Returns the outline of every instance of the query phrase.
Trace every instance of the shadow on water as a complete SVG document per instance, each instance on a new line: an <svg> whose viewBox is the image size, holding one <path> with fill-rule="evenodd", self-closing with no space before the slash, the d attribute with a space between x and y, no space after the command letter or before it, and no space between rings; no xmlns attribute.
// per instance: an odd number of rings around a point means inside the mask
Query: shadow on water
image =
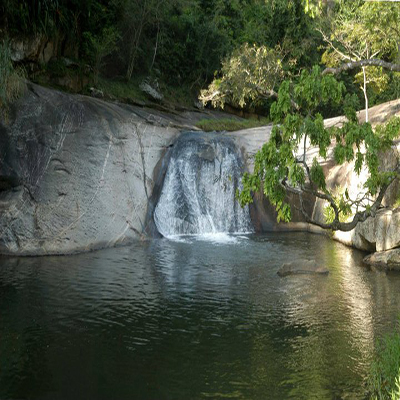
<svg viewBox="0 0 400 400"><path fill-rule="evenodd" d="M136 243L130 247L112 249L70 257L24 258L0 258L0 399L67 399L74 398L97 399L205 399L210 398L265 399L319 399L364 398L363 383L376 338L392 328L400 311L399 276L370 272L362 262L363 254L316 235L281 233L261 236L187 237L174 241L164 239ZM330 270L329 276L296 276L280 278L276 273L282 263L300 259L313 259Z"/></svg>

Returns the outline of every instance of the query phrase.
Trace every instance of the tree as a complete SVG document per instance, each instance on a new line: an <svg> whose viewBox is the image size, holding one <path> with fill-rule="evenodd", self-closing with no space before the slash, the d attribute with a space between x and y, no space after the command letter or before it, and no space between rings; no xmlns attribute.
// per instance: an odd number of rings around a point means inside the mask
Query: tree
<svg viewBox="0 0 400 400"><path fill-rule="evenodd" d="M116 42L120 36L116 28L110 26L103 29L99 35L95 35L90 32L84 32L83 36L85 40L86 48L86 53L88 58L91 62L94 70L94 83L97 84L100 70L104 58L116 49Z"/></svg>
<svg viewBox="0 0 400 400"><path fill-rule="evenodd" d="M319 30L323 38L327 45L327 49L322 58L323 62L330 67L335 66L344 62L359 62L365 59L374 58L379 52L371 42L371 38L364 24L364 20L362 14L361 1L350 2L342 1L339 4L339 10L334 15L333 25L330 36L326 35L323 30ZM366 66L362 66L361 85L360 87L363 92L365 101L365 119L368 123L368 102L367 85L370 81L367 77ZM360 80L360 76L357 76L358 80Z"/></svg>
<svg viewBox="0 0 400 400"><path fill-rule="evenodd" d="M337 9L332 18L330 30L330 34L326 33L324 29L318 28L327 46L321 60L329 67L323 72L336 74L348 70L361 68L361 73L355 74L355 81L359 84L365 99L366 122L368 122L368 110L369 106L368 93L368 85L377 92L383 91L387 86L389 79L383 69L400 71L400 65L398 65L400 44L400 8L398 4L378 4L357 0L352 2L341 0L338 4Z"/></svg>
<svg viewBox="0 0 400 400"><path fill-rule="evenodd" d="M269 105L268 99L276 97L278 86L284 77L296 75L306 64L319 62L320 56L317 50L319 39L315 37L315 33L313 28L314 20L308 13L316 12L320 4L319 0L308 1L304 0L273 0L261 2L257 0L242 1L242 13L240 17L241 26L234 42L235 47L228 57L223 58L221 69L207 89L201 92L200 99L206 104L209 100L214 107L223 107L227 102L234 106L247 107Z"/></svg>
<svg viewBox="0 0 400 400"><path fill-rule="evenodd" d="M395 137L399 135L400 119L398 118L373 132L370 123L359 124L356 116L354 96L344 96L344 85L330 75L322 75L319 67L314 67L311 72L303 71L297 83L284 81L279 88L278 99L271 107L271 116L275 122L270 139L256 154L254 172L244 174L242 192L238 193L239 200L242 206L253 201L252 194L261 188L278 213L278 221L291 221L291 207L287 201L286 195L291 192L299 197L300 210L306 221L326 229L350 231L360 222L375 214L381 203L386 190L400 172L399 164L393 171L386 172L379 169L379 152L390 148ZM334 160L339 164L346 162L354 162L354 170L358 175L364 167L368 172L368 177L364 184L365 191L354 199L350 198L346 189L343 194L337 195L327 184L321 162L327 159L329 146L333 147ZM347 120L341 128L325 129L322 115L317 111L320 106L343 102ZM317 220L307 213L303 198L306 193L326 202L328 219L324 222ZM311 163L307 157L307 145L316 146L320 157L314 157ZM297 110L292 107L292 99L297 105Z"/></svg>
<svg viewBox="0 0 400 400"><path fill-rule="evenodd" d="M145 0L141 1L129 0L117 0L117 3L120 7L122 16L121 21L123 39L127 49L127 65L125 77L128 81L131 79L135 65L142 42L145 31L147 25L152 24L152 22L158 13L159 7L161 7L165 1Z"/></svg>
<svg viewBox="0 0 400 400"><path fill-rule="evenodd" d="M265 46L258 47L245 44L233 52L231 56L223 61L221 72L221 78L214 79L207 89L201 91L200 99L205 105L208 101L215 107L219 107L223 108L226 103L238 106L243 107L247 104L256 104L263 100L273 97L277 97L277 92L275 91L283 76L282 64L279 54L277 50L270 49Z"/></svg>
<svg viewBox="0 0 400 400"><path fill-rule="evenodd" d="M364 25L375 44L376 47L380 49L380 53L381 57L400 64L400 4L392 2L367 2L362 5L361 10L362 17L364 20Z"/></svg>

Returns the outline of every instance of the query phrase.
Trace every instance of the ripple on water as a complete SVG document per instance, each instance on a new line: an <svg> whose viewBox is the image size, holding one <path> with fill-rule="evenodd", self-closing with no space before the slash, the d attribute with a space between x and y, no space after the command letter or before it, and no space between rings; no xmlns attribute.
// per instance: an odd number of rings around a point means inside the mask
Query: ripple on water
<svg viewBox="0 0 400 400"><path fill-rule="evenodd" d="M268 235L221 235L206 237L185 237L180 240L158 240L136 243L132 246L70 257L0 259L0 398L75 398L78 392L85 398L106 399L217 398L264 399L267 392L270 399L309 399L311 394L317 399L344 398L364 398L362 385L376 338L393 327L400 309L399 276L376 274L362 266L362 254L321 237L307 234L274 234ZM315 259L331 271L324 277L300 276L281 278L276 273L282 263L303 258Z"/></svg>

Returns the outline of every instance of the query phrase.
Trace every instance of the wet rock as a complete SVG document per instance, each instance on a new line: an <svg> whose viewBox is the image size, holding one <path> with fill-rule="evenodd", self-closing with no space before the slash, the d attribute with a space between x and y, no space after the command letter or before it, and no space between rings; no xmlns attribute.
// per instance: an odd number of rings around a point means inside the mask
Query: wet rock
<svg viewBox="0 0 400 400"><path fill-rule="evenodd" d="M329 270L321 266L312 260L299 260L289 263L283 264L278 271L277 274L281 277L292 275L308 274L313 275L325 275L329 274Z"/></svg>
<svg viewBox="0 0 400 400"><path fill-rule="evenodd" d="M374 267L381 269L394 270L400 270L400 247L395 249L387 250L388 251L377 252L369 255L365 257L363 261L367 264Z"/></svg>
<svg viewBox="0 0 400 400"><path fill-rule="evenodd" d="M235 196L243 170L241 156L232 139L220 134L189 132L182 134L171 149L171 155L161 193L154 212L154 220L159 232L166 237L174 235L187 234L201 234L215 232L250 232L252 228L247 207L241 208Z"/></svg>

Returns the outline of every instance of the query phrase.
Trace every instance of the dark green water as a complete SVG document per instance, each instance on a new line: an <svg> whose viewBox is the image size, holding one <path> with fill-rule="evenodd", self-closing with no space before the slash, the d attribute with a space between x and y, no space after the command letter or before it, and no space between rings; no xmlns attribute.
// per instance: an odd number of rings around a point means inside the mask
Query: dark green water
<svg viewBox="0 0 400 400"><path fill-rule="evenodd" d="M220 242L189 239L185 242L158 240L137 243L130 247L107 250L71 257L0 259L0 399L307 399L361 399L365 397L363 383L376 340L382 333L392 330L400 310L400 275L371 272L362 263L363 254L316 235L297 233L260 236L236 237ZM275 274L282 263L302 258L315 259L330 270L329 276L299 276L280 278Z"/></svg>

